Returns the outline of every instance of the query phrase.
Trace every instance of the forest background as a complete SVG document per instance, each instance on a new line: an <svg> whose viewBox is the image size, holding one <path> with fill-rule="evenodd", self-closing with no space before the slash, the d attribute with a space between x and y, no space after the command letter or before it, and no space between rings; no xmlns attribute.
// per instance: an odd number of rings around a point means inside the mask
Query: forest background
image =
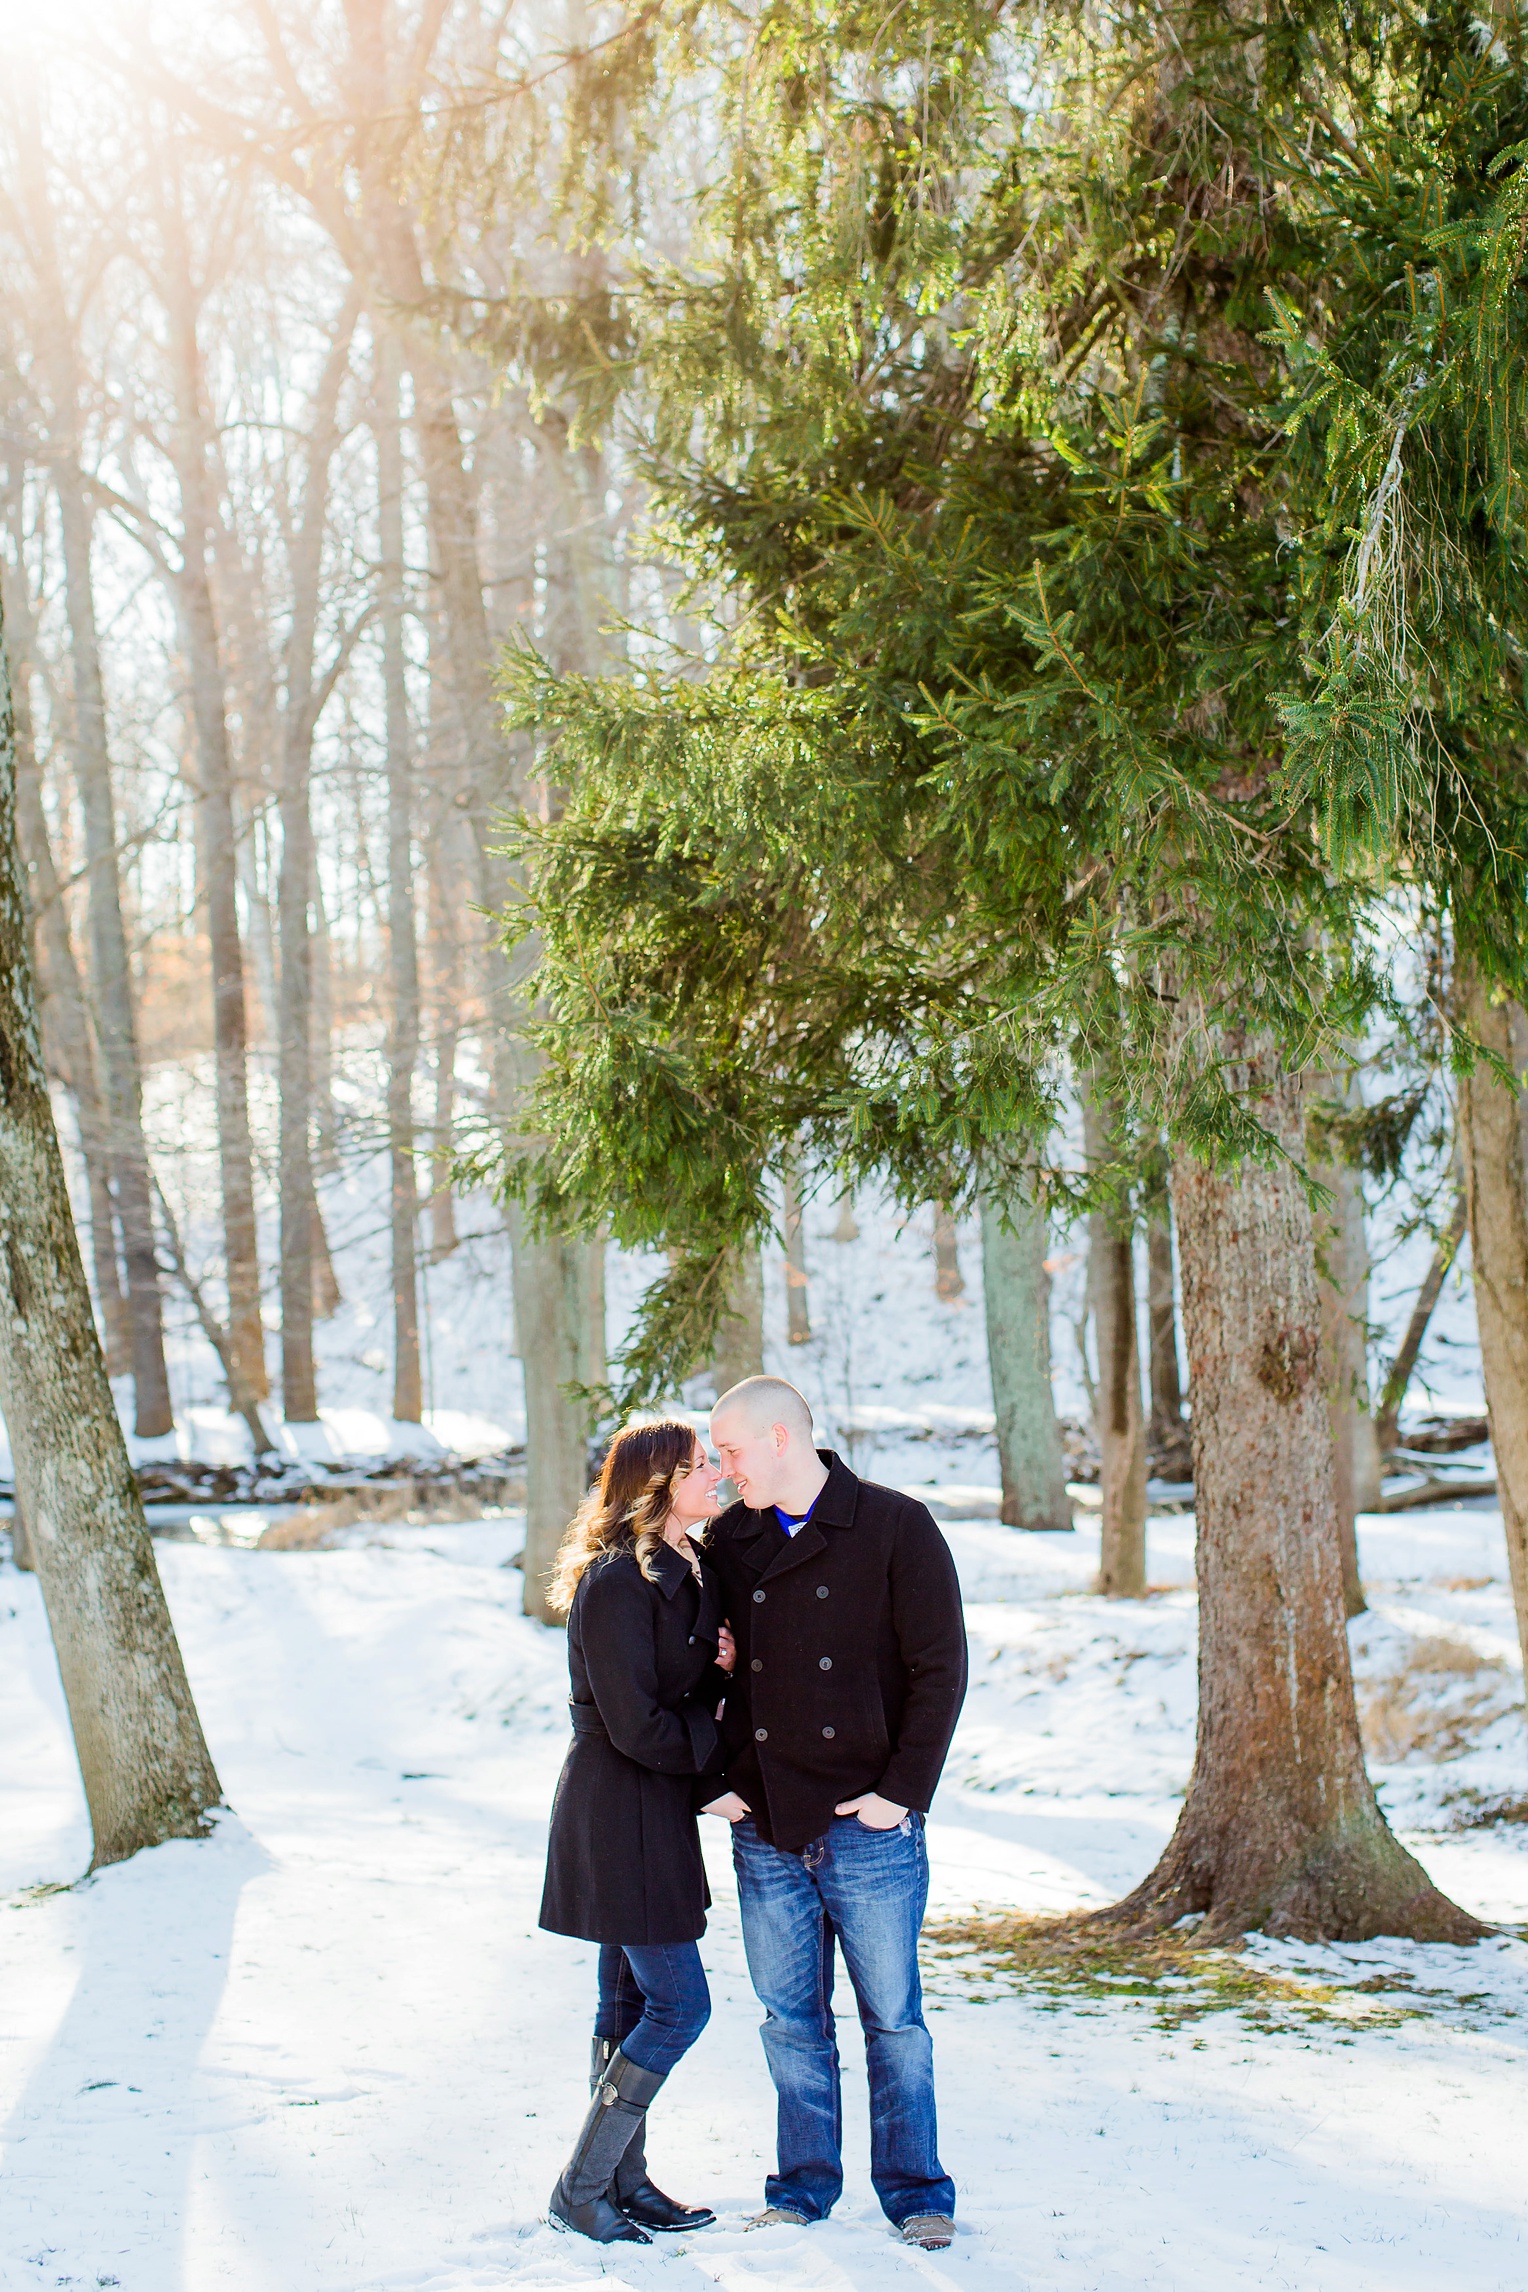
<svg viewBox="0 0 1528 2292"><path fill-rule="evenodd" d="M1297 1715L1276 1709L1282 1630L1314 1682L1348 1675L1339 1610L1360 1605L1353 1516L1377 1497L1409 1363L1369 1362L1362 1178L1409 1181L1439 1240L1430 1294L1473 1219L1487 1393L1520 1614L1528 1620L1528 1234L1521 1127L1520 331L1522 55L1516 22L1146 10L1064 24L1003 11L524 14L355 1L320 17L264 8L81 17L69 42L22 37L6 115L6 622L16 667L16 800L48 1067L66 1105L107 1370L131 1379L134 1439L175 1444L165 1299L179 1297L262 1457L318 1455L314 1327L339 1301L326 1179L386 1155L393 1423L425 1418L427 1269L455 1252L457 1175L502 1188L526 1407L527 1587L582 1492L600 1418L760 1366L760 1237L780 1225L798 1320L802 1189L882 1183L904 1207L980 1208L1005 1519L1063 1527L1069 1499L1046 1354L1047 1210L1087 1216L1105 1591L1143 1591L1147 1441L1131 1229L1146 1228L1156 1448L1186 1470L1171 1262L1182 1255L1208 1685L1271 1697L1263 1725L1201 1713L1201 1797L1142 1916L1213 1908L1230 1928L1461 1930L1378 1823L1347 1698L1293 1798L1279 1777ZM602 1296L607 1236L669 1254L612 1380ZM1260 1598L1263 1562L1289 1569L1282 1626ZM1224 1901L1212 1864L1262 1826ZM1269 1806L1246 1817L1248 1758Z"/></svg>

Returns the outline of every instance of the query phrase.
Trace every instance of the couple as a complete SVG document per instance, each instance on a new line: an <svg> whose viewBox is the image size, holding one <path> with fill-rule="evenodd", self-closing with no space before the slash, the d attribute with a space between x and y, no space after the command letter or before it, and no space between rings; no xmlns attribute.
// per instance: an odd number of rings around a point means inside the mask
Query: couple
<svg viewBox="0 0 1528 2292"><path fill-rule="evenodd" d="M697 1946L709 1901L695 1811L730 1821L749 1973L764 2008L763 2043L778 2098L778 2164L753 2227L823 2220L842 2191L841 2102L832 2000L835 1945L842 1947L867 2043L874 2190L907 2243L939 2250L953 2237L954 2186L937 2159L931 2042L923 2017L916 1948L929 1886L924 1824L965 1692L966 1650L958 1583L950 1553L926 1508L898 1492L861 1481L830 1451L815 1449L808 1403L787 1381L753 1376L724 1394L710 1419L720 1470L690 1426L669 1421L621 1431L558 1554L551 1602L567 1614L574 1739L555 1795L541 1926L601 1944L589 2114L550 2203L554 2219L601 2242L649 2240L648 2231L704 2227L715 2214L670 2200L646 2177L644 2129L648 2104L709 2020L710 1998ZM742 1499L722 1513L715 1491L724 1472Z"/></svg>

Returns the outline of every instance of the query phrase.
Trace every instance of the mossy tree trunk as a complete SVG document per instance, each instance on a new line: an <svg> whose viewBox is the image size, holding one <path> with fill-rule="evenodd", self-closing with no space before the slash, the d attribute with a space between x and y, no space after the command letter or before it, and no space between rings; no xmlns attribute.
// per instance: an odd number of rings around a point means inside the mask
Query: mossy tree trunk
<svg viewBox="0 0 1528 2292"><path fill-rule="evenodd" d="M1101 1456L1101 1533L1098 1590L1110 1597L1141 1597L1146 1589L1147 1459L1130 1211L1098 1209L1089 1216L1089 1281L1098 1363L1096 1417ZM1112 1102L1088 1096L1084 1105L1085 1150L1091 1166L1108 1160L1117 1112Z"/></svg>
<svg viewBox="0 0 1528 2292"><path fill-rule="evenodd" d="M756 1243L740 1246L728 1292L728 1306L719 1326L713 1358L713 1373L718 1397L745 1378L763 1374L763 1287L761 1250Z"/></svg>
<svg viewBox="0 0 1528 2292"><path fill-rule="evenodd" d="M1528 1190L1519 1096L1483 1063L1459 1084L1458 1125L1484 1383L1520 1646L1528 1668ZM1472 965L1461 965L1460 1000L1465 1023L1476 1040L1509 1065L1514 1065L1513 1005L1496 997Z"/></svg>
<svg viewBox="0 0 1528 2292"><path fill-rule="evenodd" d="M0 1406L9 1432L30 1550L50 1622L94 1834L93 1868L168 1839L198 1835L221 1793L190 1694L106 1373L75 1233L41 1057L15 808L15 741L0 616L0 1312L7 1337L0 1347Z"/></svg>
<svg viewBox="0 0 1528 2292"><path fill-rule="evenodd" d="M983 1281L989 1359L1002 1490L1001 1520L1013 1528L1036 1531L1070 1531L1073 1525L1063 1449L1054 1406L1049 1337L1049 1279L1045 1269L1047 1227L1043 1211L1017 1198L1006 1205L984 1195L981 1206Z"/></svg>
<svg viewBox="0 0 1528 2292"><path fill-rule="evenodd" d="M1214 1942L1252 1929L1309 1939L1357 1940L1383 1934L1452 1942L1474 1939L1483 1929L1439 1892L1387 1827L1364 1768L1347 1643L1311 1212L1298 1169L1304 1136L1300 1088L1267 1045L1245 1041L1224 1046L1252 1077L1258 1113L1290 1159L1223 1172L1184 1157L1173 1168L1185 1330L1193 1411L1199 1605L1199 1723L1194 1772L1174 1835L1155 1870L1104 1918L1146 1933L1201 1914L1200 1939Z"/></svg>

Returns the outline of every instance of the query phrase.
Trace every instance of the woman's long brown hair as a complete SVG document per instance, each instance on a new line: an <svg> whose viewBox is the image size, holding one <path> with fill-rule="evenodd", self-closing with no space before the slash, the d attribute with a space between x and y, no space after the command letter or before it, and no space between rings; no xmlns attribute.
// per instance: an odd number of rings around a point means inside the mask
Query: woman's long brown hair
<svg viewBox="0 0 1528 2292"><path fill-rule="evenodd" d="M548 1605L554 1613L567 1614L581 1577L600 1552L616 1548L633 1549L643 1576L654 1581L653 1558L661 1541L676 1482L693 1468L696 1434L692 1426L674 1420L626 1428L614 1435L606 1454L599 1480L571 1522L559 1548L548 1593Z"/></svg>

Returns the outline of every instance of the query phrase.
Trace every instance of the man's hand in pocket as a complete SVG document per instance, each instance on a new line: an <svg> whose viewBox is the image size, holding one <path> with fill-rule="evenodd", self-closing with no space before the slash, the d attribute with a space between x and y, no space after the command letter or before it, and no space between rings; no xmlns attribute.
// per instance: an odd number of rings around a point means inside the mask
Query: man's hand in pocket
<svg viewBox="0 0 1528 2292"><path fill-rule="evenodd" d="M746 1817L752 1811L736 1792L729 1792L704 1806L702 1812L722 1818L730 1823L734 1823Z"/></svg>
<svg viewBox="0 0 1528 2292"><path fill-rule="evenodd" d="M894 1803L872 1791L836 1806L835 1813L840 1817L856 1815L864 1826L873 1830L889 1830L898 1826L909 1812L906 1807Z"/></svg>

